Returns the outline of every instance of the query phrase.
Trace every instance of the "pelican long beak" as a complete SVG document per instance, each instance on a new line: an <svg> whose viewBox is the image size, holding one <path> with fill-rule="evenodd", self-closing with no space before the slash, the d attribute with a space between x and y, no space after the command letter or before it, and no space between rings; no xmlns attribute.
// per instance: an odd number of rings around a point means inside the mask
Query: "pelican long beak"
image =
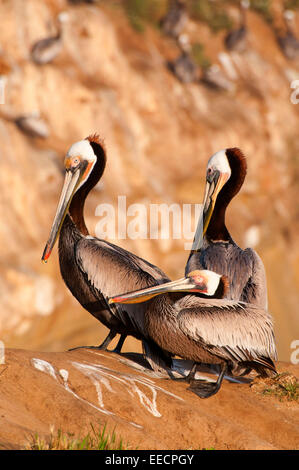
<svg viewBox="0 0 299 470"><path fill-rule="evenodd" d="M227 173L221 172L217 170L213 174L212 178L207 178L206 182L205 193L204 197L203 204L202 214L197 227L195 238L192 249L193 251L197 251L201 248L202 240L208 228L212 215L215 205L217 197L222 188L229 178L231 176Z"/></svg>
<svg viewBox="0 0 299 470"><path fill-rule="evenodd" d="M166 293L180 292L191 293L201 293L207 295L213 295L218 288L221 276L211 271L204 270L199 272L199 270L188 274L188 276L175 281L173 281L159 285L144 289L109 298L108 304L115 303L139 303L144 302L156 296Z"/></svg>
<svg viewBox="0 0 299 470"><path fill-rule="evenodd" d="M56 213L51 230L50 235L45 247L42 257L42 261L47 262L59 234L73 196L81 180L82 176L79 168L74 171L70 170L66 171L64 183L61 194Z"/></svg>
<svg viewBox="0 0 299 470"><path fill-rule="evenodd" d="M166 283L148 288L132 292L118 296L110 298L108 302L109 304L114 303L138 303L146 301L158 295L169 292L179 292L186 291L192 289L193 284L191 284L189 278L183 278L178 280Z"/></svg>

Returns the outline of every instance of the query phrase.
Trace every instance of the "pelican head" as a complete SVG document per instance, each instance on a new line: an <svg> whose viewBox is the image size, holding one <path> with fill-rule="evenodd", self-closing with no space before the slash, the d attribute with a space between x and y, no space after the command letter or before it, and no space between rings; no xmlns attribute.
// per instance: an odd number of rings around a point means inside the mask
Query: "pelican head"
<svg viewBox="0 0 299 470"><path fill-rule="evenodd" d="M72 200L75 194L79 189L88 179L97 161L97 156L95 150L95 145L100 143L95 141L97 137L93 136L75 143L70 147L65 157L64 163L65 171L65 179L53 224L51 230L49 238L43 253L42 259L45 263L48 259L54 246L58 236Z"/></svg>
<svg viewBox="0 0 299 470"><path fill-rule="evenodd" d="M214 154L209 160L207 165L206 182L206 186L204 199L203 204L203 237L207 230L215 205L217 197L222 188L229 179L231 175L231 170L227 155L227 149L225 150L221 150Z"/></svg>
<svg viewBox="0 0 299 470"><path fill-rule="evenodd" d="M191 272L184 278L148 288L109 298L109 304L114 303L138 303L146 301L156 296L167 293L179 292L180 293L198 293L210 296L215 296L216 292L221 292L221 297L228 288L228 282L226 277L209 270L196 270Z"/></svg>
<svg viewBox="0 0 299 470"><path fill-rule="evenodd" d="M208 229L215 206L217 198L219 199L219 194L221 191L222 199L221 204L224 211L227 205L230 201L239 191L245 179L247 168L246 159L239 148L228 148L219 151L210 157L207 165L205 193L202 208L202 214L198 224L193 244L192 251L195 252L201 249L202 245L202 241Z"/></svg>

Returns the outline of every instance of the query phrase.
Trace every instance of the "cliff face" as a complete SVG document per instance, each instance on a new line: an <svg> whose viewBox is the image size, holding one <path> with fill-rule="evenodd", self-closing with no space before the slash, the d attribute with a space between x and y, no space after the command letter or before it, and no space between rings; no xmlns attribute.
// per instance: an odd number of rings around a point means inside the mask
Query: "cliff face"
<svg viewBox="0 0 299 470"><path fill-rule="evenodd" d="M64 0L1 1L0 72L5 78L5 103L0 105L0 241L0 337L7 346L55 350L86 343L98 344L105 334L104 328L79 306L67 290L60 277L56 249L45 267L39 261L51 226L63 180L63 157L70 144L98 131L105 140L108 162L104 177L88 199L86 217L90 233L100 235L96 230L100 217L96 206L106 203L116 208L119 196L126 196L126 204L140 203L193 204L202 202L206 162L211 154L222 148L240 147L248 158L248 174L242 190L232 203L227 214L227 224L234 239L243 247L253 245L263 259L267 272L270 310L274 316L280 360L290 360L290 343L299 337L297 313L299 274L298 227L298 143L299 105L291 102L291 81L299 77L298 63L286 59L278 48L273 31L255 12L249 12L248 48L241 54L234 53L224 56L234 77L230 91L213 90L201 83L181 84L171 73L165 64L179 54L175 42L149 26L142 34L134 31L121 8L108 7L106 1L95 5L72 5ZM173 278L182 276L188 255L183 239L119 239L114 242L158 265ZM54 19L61 10L69 15L63 25L63 49L53 62L43 66L34 65L30 57L30 48L34 42L54 31ZM219 53L224 52L223 33L214 34L202 23L190 21L185 29L194 42L200 38L212 63L219 62ZM46 123L49 135L45 138L28 137L17 126L13 118L37 110ZM127 341L125 349L139 348L138 344Z"/></svg>

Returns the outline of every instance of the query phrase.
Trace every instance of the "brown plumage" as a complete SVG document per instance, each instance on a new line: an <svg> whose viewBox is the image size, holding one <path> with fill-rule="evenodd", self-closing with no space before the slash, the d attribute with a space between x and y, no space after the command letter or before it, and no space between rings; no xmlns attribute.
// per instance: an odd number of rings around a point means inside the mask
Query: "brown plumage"
<svg viewBox="0 0 299 470"><path fill-rule="evenodd" d="M281 50L286 58L293 60L298 59L299 55L299 41L294 32L294 11L286 10L283 15L285 24L285 31L281 32L276 30L276 38Z"/></svg>
<svg viewBox="0 0 299 470"><path fill-rule="evenodd" d="M177 43L180 50L178 57L173 61L168 63L168 67L177 78L183 83L189 83L196 82L199 78L199 69L193 58L191 53L192 49L187 35L181 35L178 39Z"/></svg>
<svg viewBox="0 0 299 470"><path fill-rule="evenodd" d="M90 236L84 220L84 205L87 195L99 180L104 172L106 161L106 155L102 140L96 134L82 141L73 144L66 155L65 164L65 182L52 227L49 239L45 248L42 259L47 262L59 233L59 258L61 274L67 286L82 306L90 313L105 325L110 331L107 337L99 347L105 350L117 333L122 334L116 350L120 352L125 336L130 335L141 340L151 366L158 369L170 363L168 354L164 354L148 337L144 323L143 309L138 306L122 306L118 308L109 307L106 301L107 297L119 292L152 286L161 283L169 281L168 277L157 267L129 252L104 240L97 239Z"/></svg>
<svg viewBox="0 0 299 470"><path fill-rule="evenodd" d="M60 13L56 20L56 26L57 32L53 35L39 40L34 43L31 49L31 57L34 62L39 65L43 65L52 62L55 58L61 51L63 46L63 31L62 26L63 22L67 19L67 13Z"/></svg>
<svg viewBox="0 0 299 470"><path fill-rule="evenodd" d="M233 50L236 51L241 52L245 50L247 39L247 35L246 12L250 5L249 1L243 0L240 3L240 24L238 28L234 29L228 33L225 37L224 42L227 49L231 51Z"/></svg>
<svg viewBox="0 0 299 470"><path fill-rule="evenodd" d="M238 301L239 300L257 305L267 310L267 290L265 270L262 261L256 252L252 248L241 249L233 240L226 226L225 219L226 210L231 200L240 190L245 179L247 168L246 159L240 149L232 148L218 152L210 158L207 166L206 189L202 216L199 221L197 231L192 250L186 265L185 272L189 272L195 269L208 269L227 276L231 288L224 298Z"/></svg>
<svg viewBox="0 0 299 470"><path fill-rule="evenodd" d="M170 353L195 362L195 366L187 378L191 385L190 389L202 398L210 397L219 390L225 371L232 372L250 369L255 369L262 377L270 376L277 372L273 362L277 357L271 314L254 305L229 300L201 298L187 293L186 280L194 284L190 292L195 292L194 285L198 281L193 271L185 279L151 288L114 297L108 302L125 303L146 300L145 323L149 336L164 350ZM204 383L195 380L196 363L220 364L221 372L216 383ZM204 273L207 271L195 271L195 273Z"/></svg>
<svg viewBox="0 0 299 470"><path fill-rule="evenodd" d="M18 128L25 134L31 137L36 137L44 139L48 138L50 134L50 130L49 127L43 118L39 115L38 111L18 116L13 119Z"/></svg>
<svg viewBox="0 0 299 470"><path fill-rule="evenodd" d="M218 64L213 64L207 68L202 71L200 82L212 89L217 90L222 90L229 91L233 90L234 86L233 84L225 75Z"/></svg>
<svg viewBox="0 0 299 470"><path fill-rule="evenodd" d="M172 37L177 38L181 33L185 26L188 19L188 15L187 10L185 3L179 0L171 0L168 11L161 21L161 27L164 33Z"/></svg>

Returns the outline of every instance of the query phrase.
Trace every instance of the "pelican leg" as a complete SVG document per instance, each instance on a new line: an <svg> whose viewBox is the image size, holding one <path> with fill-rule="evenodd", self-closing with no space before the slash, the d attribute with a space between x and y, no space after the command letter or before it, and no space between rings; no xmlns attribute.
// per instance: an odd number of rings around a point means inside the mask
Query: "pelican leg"
<svg viewBox="0 0 299 470"><path fill-rule="evenodd" d="M113 352L119 354L121 353L121 350L124 342L127 336L126 334L121 334L120 338L116 346L112 351Z"/></svg>
<svg viewBox="0 0 299 470"><path fill-rule="evenodd" d="M115 332L112 330L111 329L107 336L101 344L97 347L95 348L103 350L107 350L108 347L110 343L114 338L116 336L116 332Z"/></svg>
<svg viewBox="0 0 299 470"><path fill-rule="evenodd" d="M107 350L107 348L110 343L116 335L116 334L117 333L112 330L111 329L107 336L102 343L98 346L81 346L69 349L69 351L71 351L79 349L90 349Z"/></svg>
<svg viewBox="0 0 299 470"><path fill-rule="evenodd" d="M158 372L164 373L168 368L171 368L172 362L171 355L165 351L161 349L158 345L148 338L142 340L143 354L145 359L150 367L153 371Z"/></svg>
<svg viewBox="0 0 299 470"><path fill-rule="evenodd" d="M221 371L219 376L217 382L205 382L198 380L194 379L192 380L188 389L197 395L201 398L207 398L217 393L220 388L224 376L227 369L227 366L225 362L221 367Z"/></svg>
<svg viewBox="0 0 299 470"><path fill-rule="evenodd" d="M170 378L175 381L179 381L191 383L195 376L197 367L197 363L195 362L194 362L187 376L179 377L174 377L172 373L169 374Z"/></svg>

